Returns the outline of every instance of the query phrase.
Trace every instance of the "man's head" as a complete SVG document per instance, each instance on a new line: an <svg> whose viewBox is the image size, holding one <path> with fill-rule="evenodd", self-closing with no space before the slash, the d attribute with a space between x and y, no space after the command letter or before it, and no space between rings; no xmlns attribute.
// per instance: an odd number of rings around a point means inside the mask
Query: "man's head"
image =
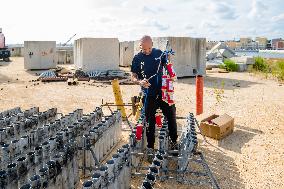
<svg viewBox="0 0 284 189"><path fill-rule="evenodd" d="M152 43L152 38L150 36L146 35L144 36L140 39L140 48L143 54L147 55L151 54L152 50L153 42Z"/></svg>

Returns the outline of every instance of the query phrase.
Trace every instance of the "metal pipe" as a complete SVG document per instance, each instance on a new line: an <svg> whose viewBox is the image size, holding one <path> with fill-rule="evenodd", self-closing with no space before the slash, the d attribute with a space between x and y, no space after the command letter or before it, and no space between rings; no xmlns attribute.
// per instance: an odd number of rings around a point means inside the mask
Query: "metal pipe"
<svg viewBox="0 0 284 189"><path fill-rule="evenodd" d="M27 183L27 184L22 185L18 188L23 189L32 189L32 188L31 184Z"/></svg>
<svg viewBox="0 0 284 189"><path fill-rule="evenodd" d="M101 187L102 189L106 189L108 185L108 167L104 165L100 167L99 170L102 178L102 182Z"/></svg>
<svg viewBox="0 0 284 189"><path fill-rule="evenodd" d="M40 166L42 164L43 160L43 155L42 146L37 146L35 149L35 166Z"/></svg>
<svg viewBox="0 0 284 189"><path fill-rule="evenodd" d="M16 163L12 163L7 166L8 180L7 189L16 189L18 188L17 177L18 179L17 170L17 165Z"/></svg>
<svg viewBox="0 0 284 189"><path fill-rule="evenodd" d="M125 160L123 170L124 175L123 177L125 178L124 181L125 188L130 188L130 182L131 174L131 170L130 153L130 148L129 144L126 144L121 147L124 149L124 162Z"/></svg>
<svg viewBox="0 0 284 189"><path fill-rule="evenodd" d="M69 187L67 188L74 188L74 169L73 165L74 151L73 143L74 142L70 141L69 142L67 145L67 169L68 173L67 171L68 179L68 185Z"/></svg>
<svg viewBox="0 0 284 189"><path fill-rule="evenodd" d="M1 128L0 131L0 142L3 143L8 141L6 141L7 137L7 133L6 128Z"/></svg>
<svg viewBox="0 0 284 189"><path fill-rule="evenodd" d="M94 189L100 189L101 187L101 183L102 179L101 181L102 177L101 179L101 174L97 172L95 172L92 176L92 180L94 185Z"/></svg>
<svg viewBox="0 0 284 189"><path fill-rule="evenodd" d="M149 173L146 175L146 176L144 181L148 182L152 185L150 186L154 186L156 179L154 175Z"/></svg>
<svg viewBox="0 0 284 189"><path fill-rule="evenodd" d="M86 189L94 189L93 182L94 181L88 180L83 183L83 187L81 188Z"/></svg>
<svg viewBox="0 0 284 189"><path fill-rule="evenodd" d="M48 181L49 177L49 170L47 165L45 164L39 169L39 173L41 182L41 187L43 188L47 188L49 184L49 179Z"/></svg>
<svg viewBox="0 0 284 189"><path fill-rule="evenodd" d="M149 168L148 173L152 174L156 177L159 173L159 171L157 167L157 166L152 164Z"/></svg>
<svg viewBox="0 0 284 189"><path fill-rule="evenodd" d="M27 162L28 176L30 177L36 174L35 167L35 154L32 150L30 153L29 151L26 155Z"/></svg>
<svg viewBox="0 0 284 189"><path fill-rule="evenodd" d="M13 140L12 142L11 140L10 151L11 157L12 159L17 157L20 153L19 144L19 140Z"/></svg>
<svg viewBox="0 0 284 189"><path fill-rule="evenodd" d="M4 188L2 189L7 188L8 180L7 172L4 170L0 170L0 188Z"/></svg>
<svg viewBox="0 0 284 189"><path fill-rule="evenodd" d="M36 145L37 141L37 135L36 130L34 130L30 132L29 137L29 146L31 147Z"/></svg>
<svg viewBox="0 0 284 189"><path fill-rule="evenodd" d="M74 188L77 188L80 182L79 171L78 156L78 146L77 141L73 141L74 152L73 157L72 163L73 165L74 184Z"/></svg>
<svg viewBox="0 0 284 189"><path fill-rule="evenodd" d="M53 160L51 160L46 163L46 164L48 168L48 188L51 189L57 189L56 181L57 171L56 162Z"/></svg>
<svg viewBox="0 0 284 189"><path fill-rule="evenodd" d="M108 170L107 168L108 174L107 172L108 176L108 189L110 189L114 188L114 160L108 160L106 163Z"/></svg>
<svg viewBox="0 0 284 189"><path fill-rule="evenodd" d="M56 149L56 138L54 137L50 137L49 140L50 150L50 154L53 155Z"/></svg>
<svg viewBox="0 0 284 189"><path fill-rule="evenodd" d="M29 181L30 185L31 183L32 189L37 189L41 188L42 184L41 183L41 179L40 175L34 175L30 177Z"/></svg>
<svg viewBox="0 0 284 189"><path fill-rule="evenodd" d="M37 134L36 132L37 136L37 143L42 143L44 138L44 131L43 127L38 127L37 130Z"/></svg>
<svg viewBox="0 0 284 189"><path fill-rule="evenodd" d="M20 139L20 152L23 153L28 149L29 145L29 138L26 134L24 137L23 135Z"/></svg>
<svg viewBox="0 0 284 189"><path fill-rule="evenodd" d="M120 185L119 181L121 180L119 178L120 174L120 169L119 171L120 167L119 169L120 161L119 163L120 158L118 154L114 154L112 155L112 159L114 162L114 178L115 176L114 181L114 188L121 188Z"/></svg>
<svg viewBox="0 0 284 189"><path fill-rule="evenodd" d="M63 163L62 166L62 189L68 189L68 177L67 162L67 153L65 148L63 148L59 151L59 155L61 155L63 161L61 162Z"/></svg>
<svg viewBox="0 0 284 189"><path fill-rule="evenodd" d="M43 159L43 163L47 163L50 159L50 143L47 141L46 141L42 143L42 149Z"/></svg>
<svg viewBox="0 0 284 189"><path fill-rule="evenodd" d="M95 145L98 147L98 152L99 150L98 157L98 161L102 161L101 160L103 157L103 149L104 151L102 139L103 125L104 124L100 123L97 125L98 129L97 131L98 135L98 139Z"/></svg>
<svg viewBox="0 0 284 189"><path fill-rule="evenodd" d="M55 182L54 184L55 188L62 188L62 175L63 177L62 173L63 159L61 155L57 154L52 157L52 158L55 163L56 174L55 177Z"/></svg>
<svg viewBox="0 0 284 189"><path fill-rule="evenodd" d="M18 183L18 187L20 187L25 184L28 174L27 161L26 157L20 157L19 159L18 157L17 163L17 167Z"/></svg>
<svg viewBox="0 0 284 189"><path fill-rule="evenodd" d="M5 169L7 164L11 163L10 152L10 144L4 144L6 143L2 144L1 151L1 169Z"/></svg>
<svg viewBox="0 0 284 189"><path fill-rule="evenodd" d="M144 189L153 189L153 188L149 182L145 181L141 184L143 185L139 188Z"/></svg>

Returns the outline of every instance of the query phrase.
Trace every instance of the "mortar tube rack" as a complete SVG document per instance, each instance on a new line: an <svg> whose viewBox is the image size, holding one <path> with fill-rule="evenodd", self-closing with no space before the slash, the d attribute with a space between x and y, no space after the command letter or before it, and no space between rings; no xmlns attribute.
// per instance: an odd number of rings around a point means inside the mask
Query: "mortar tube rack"
<svg viewBox="0 0 284 189"><path fill-rule="evenodd" d="M179 156L169 155L178 151L169 150L165 148L165 142L168 137L167 133L163 131L159 133L159 147L153 155L155 157L150 167L140 167L135 170L148 170L147 174L140 172L132 172L132 176L141 176L145 177L142 184L140 188L154 188L154 183L158 180L162 182L166 180L171 179L175 180L176 182L188 185L199 185L208 184L215 189L219 189L220 188L209 167L205 160L203 154L199 151L197 151L197 138L196 127L198 123L195 117L190 113L187 119L187 125L183 130L179 142ZM197 163L203 167L203 172L198 171L194 171L188 167L193 163ZM178 163L177 169L169 169L167 164L170 160L175 161ZM137 156L144 157L144 153L137 153L132 151L130 156ZM195 176L199 177L198 179L192 180L186 177L187 174L195 175ZM205 179L200 179L201 177L205 177ZM157 159L157 156L161 158Z"/></svg>

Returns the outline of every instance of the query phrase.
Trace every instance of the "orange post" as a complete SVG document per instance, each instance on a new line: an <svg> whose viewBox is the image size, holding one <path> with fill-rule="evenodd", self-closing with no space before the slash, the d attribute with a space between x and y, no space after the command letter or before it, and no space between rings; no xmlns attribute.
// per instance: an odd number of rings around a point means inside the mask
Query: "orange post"
<svg viewBox="0 0 284 189"><path fill-rule="evenodd" d="M201 75L197 75L196 78L196 115L199 115L203 113L203 91L204 83L203 76Z"/></svg>

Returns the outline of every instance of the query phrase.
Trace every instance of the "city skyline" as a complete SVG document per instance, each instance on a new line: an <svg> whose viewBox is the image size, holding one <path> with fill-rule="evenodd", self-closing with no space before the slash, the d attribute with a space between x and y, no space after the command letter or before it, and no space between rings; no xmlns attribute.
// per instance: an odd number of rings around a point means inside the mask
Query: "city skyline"
<svg viewBox="0 0 284 189"><path fill-rule="evenodd" d="M72 35L77 34L75 38L86 37L117 37L121 41L139 39L142 35L147 34L154 36L175 36L206 37L208 41L213 40L230 40L237 39L241 37L252 37L265 36L270 39L275 38L284 38L284 2L281 0L272 0L268 2L257 0L242 0L236 1L218 0L206 0L202 1L192 0L158 0L154 1L146 0L142 1L124 0L83 0L79 1L71 0L63 0L59 1L53 0L45 1L29 0L23 1L19 0L1 1L1 6L6 8L1 10L3 16L0 23L0 27L5 35L7 44L11 44L22 43L26 40L54 40L60 43L65 43Z"/></svg>

